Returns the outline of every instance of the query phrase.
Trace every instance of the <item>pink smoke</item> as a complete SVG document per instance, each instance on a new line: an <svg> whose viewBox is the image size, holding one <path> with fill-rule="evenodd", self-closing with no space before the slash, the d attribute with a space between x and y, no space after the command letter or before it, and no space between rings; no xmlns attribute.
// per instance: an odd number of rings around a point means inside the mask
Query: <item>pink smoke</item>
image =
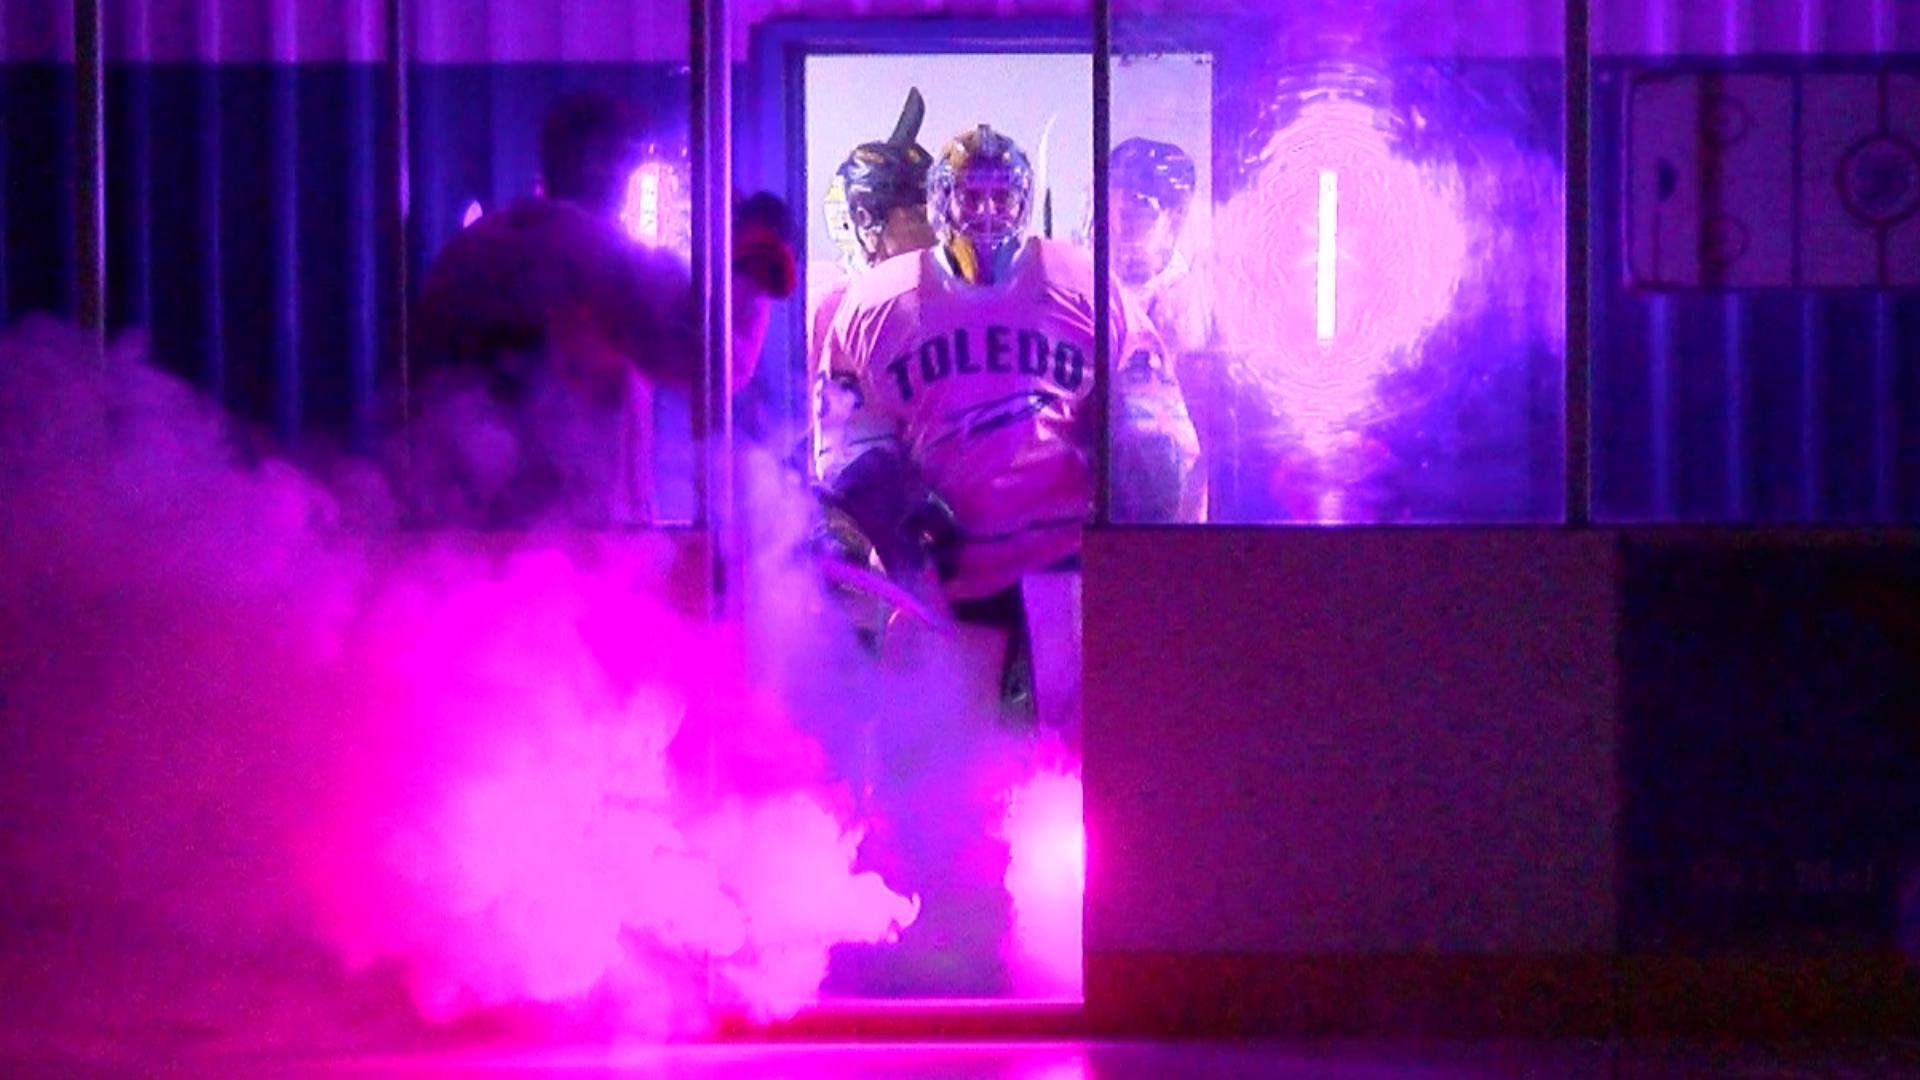
<svg viewBox="0 0 1920 1080"><path fill-rule="evenodd" d="M1010 793L1000 832L1009 845L1010 856L1004 883L1013 905L1013 924L1008 954L1016 991L1025 996L1078 998L1082 991L1082 923L1086 860L1081 781L1077 765L1056 764L1043 766Z"/></svg>
<svg viewBox="0 0 1920 1080"><path fill-rule="evenodd" d="M684 615L673 600L691 563L664 537L417 535L395 528L377 476L346 464L321 475L272 460L246 462L219 411L127 350L98 359L72 330L38 324L0 337L0 695L4 813L0 815L0 950L7 964L5 1045L134 1058L185 1029L205 1044L331 1048L407 1030L384 986L403 987L412 1012L445 1021L498 1007L538 1007L549 1020L654 1036L703 1031L719 1010L782 1016L815 996L832 943L883 940L914 919L916 905L852 866L860 836L818 750L746 668L736 636Z"/></svg>
<svg viewBox="0 0 1920 1080"><path fill-rule="evenodd" d="M1219 271L1218 316L1230 344L1248 351L1248 369L1297 426L1309 448L1318 454L1376 403L1381 378L1450 312L1462 280L1469 244L1456 177L1397 157L1371 108L1356 101L1324 100L1308 103L1297 119L1276 133L1261 157L1265 164L1244 191L1216 211L1214 232Z"/></svg>

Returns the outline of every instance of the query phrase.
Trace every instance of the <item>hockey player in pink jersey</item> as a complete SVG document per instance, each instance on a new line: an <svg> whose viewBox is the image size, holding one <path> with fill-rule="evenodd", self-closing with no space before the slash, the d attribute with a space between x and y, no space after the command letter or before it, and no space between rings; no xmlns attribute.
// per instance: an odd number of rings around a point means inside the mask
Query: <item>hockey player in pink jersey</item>
<svg viewBox="0 0 1920 1080"><path fill-rule="evenodd" d="M1112 197L1110 213L1114 276L1132 292L1179 362L1212 346L1215 335L1210 291L1202 273L1180 246L1197 182L1197 168L1189 154L1171 143L1135 137L1115 145L1108 160Z"/></svg>
<svg viewBox="0 0 1920 1080"><path fill-rule="evenodd" d="M823 205L828 228L843 256L837 265L823 264L810 272L808 314L808 377L816 405L811 442L812 452L818 453L822 423L833 423L852 407L853 396L842 386L829 385L824 355L827 334L854 278L889 258L930 248L937 242L927 213L927 180L933 158L917 141L926 109L918 88L910 90L892 134L885 140L859 144L838 168Z"/></svg>
<svg viewBox="0 0 1920 1080"><path fill-rule="evenodd" d="M885 140L859 144L837 169L823 205L828 228L842 254L838 275L827 275L817 300L809 304L809 358L817 363L834 316L851 279L890 257L931 248L936 240L926 211L927 179L933 158L916 140L926 111L923 97L917 88L910 90L892 134Z"/></svg>
<svg viewBox="0 0 1920 1080"><path fill-rule="evenodd" d="M951 511L953 533L940 575L950 601L978 601L1010 590L1027 574L1074 561L1093 499L1092 395L1105 383L1094 369L1094 266L1084 253L1070 244L1025 235L1033 206L1033 171L1024 152L1006 136L983 124L952 139L934 163L929 180L929 213L940 239L935 248L886 260L852 282L826 337L827 384L848 394L850 406L830 413L821 434L819 472L829 486L871 505L861 524L883 549L891 532L915 528L917 500L906 496L861 500L858 492L920 481ZM1115 288L1110 315L1116 376L1110 401L1114 519L1125 521L1197 520L1204 510L1204 491L1194 470L1198 447L1166 349L1142 313Z"/></svg>
<svg viewBox="0 0 1920 1080"><path fill-rule="evenodd" d="M1025 155L1009 138L983 125L953 138L932 163L927 208L940 242L930 249L889 258L854 278L826 336L827 384L818 466L831 505L855 520L873 542L886 573L912 583L955 616L951 660L990 678L997 667L1001 721L1056 730L1069 746L1078 740L1077 559L1094 495L1094 396L1109 386L1095 365L1094 267L1082 251L1065 243L1025 235L1033 204L1033 174ZM864 994L997 995L1012 986L1000 949L1011 915L1002 889L1007 849L990 835L991 812L980 803L980 768L966 735L942 730L939 710L929 716L891 716L877 726L881 805L901 796L891 770L924 762L904 807L879 816L895 826L862 851L874 869L924 898L922 916L895 947L837 953L832 989ZM1197 447L1165 349L1135 307L1115 290L1111 312L1116 377L1110 395L1116 519L1165 521L1199 516L1201 494L1192 479Z"/></svg>

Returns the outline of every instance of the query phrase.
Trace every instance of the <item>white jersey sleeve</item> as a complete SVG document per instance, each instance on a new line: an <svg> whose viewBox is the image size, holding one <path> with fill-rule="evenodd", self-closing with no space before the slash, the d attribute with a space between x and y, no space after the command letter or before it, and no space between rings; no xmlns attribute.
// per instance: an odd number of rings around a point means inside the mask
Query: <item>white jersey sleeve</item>
<svg viewBox="0 0 1920 1080"><path fill-rule="evenodd" d="M1112 317L1115 346L1111 358L1114 372L1109 417L1111 505L1114 518L1122 523L1202 521L1206 511L1204 472L1199 468L1200 444L1180 386L1173 358L1164 340L1131 297L1117 287L1113 291Z"/></svg>
<svg viewBox="0 0 1920 1080"><path fill-rule="evenodd" d="M820 314L826 328L820 333L811 388L814 437L813 453L814 475L821 482L831 487L846 468L866 454L877 450L904 453L901 420L881 406L869 389L864 356L856 349L851 324L854 311L845 306L846 290L844 286L824 300Z"/></svg>

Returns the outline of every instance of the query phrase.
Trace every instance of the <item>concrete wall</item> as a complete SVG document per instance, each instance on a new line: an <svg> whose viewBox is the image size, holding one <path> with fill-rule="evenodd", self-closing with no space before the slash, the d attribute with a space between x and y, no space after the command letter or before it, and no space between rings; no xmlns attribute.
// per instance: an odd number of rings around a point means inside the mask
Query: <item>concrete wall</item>
<svg viewBox="0 0 1920 1080"><path fill-rule="evenodd" d="M1451 529L1097 530L1088 546L1086 593L1087 1019L1101 1032L1746 1037L1920 1034L1920 558L1911 533L1744 530L1538 531Z"/></svg>
<svg viewBox="0 0 1920 1080"><path fill-rule="evenodd" d="M1615 922L1615 546L1604 534L1484 530L1102 530L1089 543L1086 583L1089 1009L1097 1023L1177 1028L1193 1022L1246 1026L1451 1029L1500 1022L1502 1016L1461 1016L1456 990L1498 1011L1527 1002L1593 1023L1604 1021L1598 1000L1553 1004L1551 985L1591 997L1583 982L1612 950Z"/></svg>

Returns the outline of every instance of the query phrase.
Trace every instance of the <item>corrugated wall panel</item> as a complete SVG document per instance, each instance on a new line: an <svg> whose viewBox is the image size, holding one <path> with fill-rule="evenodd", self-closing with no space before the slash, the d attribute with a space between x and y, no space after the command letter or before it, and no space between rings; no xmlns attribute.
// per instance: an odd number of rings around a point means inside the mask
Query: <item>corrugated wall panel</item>
<svg viewBox="0 0 1920 1080"><path fill-rule="evenodd" d="M37 311L71 312L74 304L75 201L71 178L74 174L75 86L72 66L74 17L71 0L41 0L37 2L0 4L0 234L0 321Z"/></svg>
<svg viewBox="0 0 1920 1080"><path fill-rule="evenodd" d="M284 443L297 444L313 433L362 448L371 444L382 363L383 282L375 157L391 113L380 78L384 48L382 0L263 0L235 5L169 0L106 0L109 326L147 331L157 360L193 379L237 412L270 427Z"/></svg>
<svg viewBox="0 0 1920 1080"><path fill-rule="evenodd" d="M417 61L431 63L536 62L686 62L689 18L684 4L670 0L583 0L557 5L538 0L415 0L410 17ZM1393 28L1396 50L1423 52L1439 48L1450 55L1495 56L1558 55L1564 40L1564 7L1556 3L1514 4L1505 0L1385 0L1370 4L1294 0L1304 22L1324 17L1319 8ZM1091 18L1088 0L736 0L732 7L734 56L746 60L753 27L772 18L883 19L943 16L958 18ZM1254 0L1115 0L1115 17L1271 15L1275 5ZM937 34L929 34L929 48L938 49Z"/></svg>
<svg viewBox="0 0 1920 1080"><path fill-rule="evenodd" d="M1912 51L1920 40L1920 4L1910 0L1590 0L1592 34L1595 52L1599 55L1661 57L1688 52L1772 52L1808 54L1849 52L1860 53Z"/></svg>
<svg viewBox="0 0 1920 1080"><path fill-rule="evenodd" d="M669 61L688 62L690 15L687 0L577 0L562 4L537 3L532 0L414 0L409 9L414 61L425 63L529 63L546 62L623 63Z"/></svg>
<svg viewBox="0 0 1920 1080"><path fill-rule="evenodd" d="M73 36L74 12L72 0L28 0L0 5L0 60L8 63L45 62L71 63L73 56Z"/></svg>
<svg viewBox="0 0 1920 1080"><path fill-rule="evenodd" d="M307 63L370 63L384 58L384 0L241 0L235 3L212 0L102 0L108 60L114 61L251 63L277 59Z"/></svg>

